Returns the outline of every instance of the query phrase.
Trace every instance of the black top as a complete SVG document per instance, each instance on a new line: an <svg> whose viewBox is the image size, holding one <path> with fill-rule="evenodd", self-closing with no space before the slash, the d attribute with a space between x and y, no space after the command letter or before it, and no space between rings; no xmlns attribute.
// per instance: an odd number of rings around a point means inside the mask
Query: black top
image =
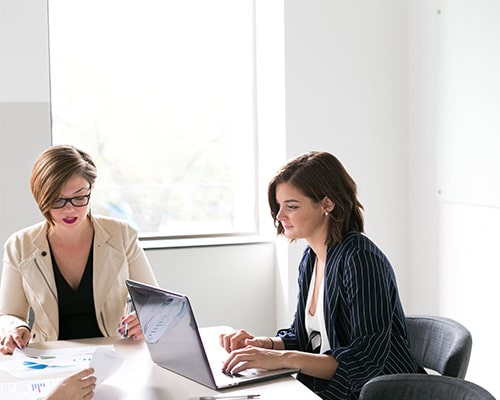
<svg viewBox="0 0 500 400"><path fill-rule="evenodd" d="M64 340L97 337L102 337L103 335L98 327L94 303L93 288L93 242L92 244L84 272L78 288L75 290L69 285L61 273L53 255L51 254L58 298L59 320L59 340Z"/></svg>

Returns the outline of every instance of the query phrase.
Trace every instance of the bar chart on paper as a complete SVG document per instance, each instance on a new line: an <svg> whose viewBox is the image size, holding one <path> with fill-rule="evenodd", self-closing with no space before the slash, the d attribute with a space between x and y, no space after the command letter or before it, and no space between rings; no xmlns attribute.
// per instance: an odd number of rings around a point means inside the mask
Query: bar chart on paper
<svg viewBox="0 0 500 400"><path fill-rule="evenodd" d="M0 383L0 399L19 400L37 400L44 399L47 395L62 379L46 379L44 380L27 382L27 381Z"/></svg>

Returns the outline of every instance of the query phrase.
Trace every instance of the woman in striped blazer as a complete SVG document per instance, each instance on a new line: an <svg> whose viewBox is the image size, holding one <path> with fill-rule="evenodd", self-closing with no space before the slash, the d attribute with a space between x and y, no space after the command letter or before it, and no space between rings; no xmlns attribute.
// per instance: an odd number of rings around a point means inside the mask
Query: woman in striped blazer
<svg viewBox="0 0 500 400"><path fill-rule="evenodd" d="M221 344L230 354L224 366L224 370L236 373L248 368L275 369L289 367L301 369L297 378L324 399L331 400L357 399L362 386L373 377L384 374L420 372L409 348L404 312L400 299L394 272L389 260L373 241L364 235L363 208L357 197L357 186L338 159L328 152L311 152L299 156L287 163L270 182L268 190L269 204L278 235L283 235L290 241L303 238L308 244L299 263L298 298L296 312L290 327L278 331L276 337L256 337L243 329L221 337Z"/></svg>

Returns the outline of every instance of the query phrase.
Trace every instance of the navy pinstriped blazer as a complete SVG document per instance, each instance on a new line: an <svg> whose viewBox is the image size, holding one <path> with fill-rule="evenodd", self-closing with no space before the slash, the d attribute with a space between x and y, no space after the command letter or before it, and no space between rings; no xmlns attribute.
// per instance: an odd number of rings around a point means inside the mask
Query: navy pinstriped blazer
<svg viewBox="0 0 500 400"><path fill-rule="evenodd" d="M418 372L418 367L410 352L406 329L405 316L400 300L394 272L389 261L383 253L369 238L358 232L349 232L342 242L328 249L325 270L324 310L327 334L332 349L328 351L339 363L338 369L330 381L310 377L300 373L298 378L325 400L346 400L358 399L361 388L369 379L379 375L395 373L411 373ZM297 308L294 319L290 327L279 331L278 335L283 339L286 349L293 350L312 351L305 328L306 301L316 256L310 247L307 247L300 262L298 283L299 289Z"/></svg>

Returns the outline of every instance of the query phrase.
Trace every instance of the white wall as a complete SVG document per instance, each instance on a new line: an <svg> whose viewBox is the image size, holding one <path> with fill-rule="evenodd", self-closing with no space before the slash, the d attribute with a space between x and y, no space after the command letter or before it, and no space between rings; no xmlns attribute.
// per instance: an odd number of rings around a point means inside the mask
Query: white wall
<svg viewBox="0 0 500 400"><path fill-rule="evenodd" d="M500 9L498 2L483 0L471 1L409 0L410 97L411 189L410 259L411 303L413 311L422 312L430 311L457 319L471 331L473 339L472 355L466 378L483 386L498 398L500 394L500 387L493 364L500 356L497 340L499 325L495 310L500 301L497 285L500 267L496 251L498 239L497 226L500 221L500 210L489 203L498 189L498 97L500 93L500 82L498 78L500 29L498 24ZM495 168L483 169L491 161ZM469 143L469 147L463 147L462 140Z"/></svg>
<svg viewBox="0 0 500 400"><path fill-rule="evenodd" d="M34 158L50 143L50 121L49 110L47 20L43 17L46 13L45 1L22 0L14 1L0 1L0 172L0 192L0 241L3 243L9 234L39 218L39 214L29 192L29 178Z"/></svg>
<svg viewBox="0 0 500 400"><path fill-rule="evenodd" d="M291 0L285 2L285 24L287 157L291 157L309 150L325 150L337 155L357 183L360 200L365 208L366 233L383 248L395 268L404 304L410 306L408 272L409 265L408 142L407 6L405 1L384 0L375 2L371 1ZM296 262L296 257L290 257L291 263Z"/></svg>
<svg viewBox="0 0 500 400"><path fill-rule="evenodd" d="M490 390L496 397L500 397L500 386L495 368L484 368L500 358L500 350L497 344L500 322L496 316L496 305L500 304L500 296L497 284L500 278L500 265L497 248L500 237L497 227L500 222L500 164L498 154L500 146L500 116L498 109L500 102L500 80L498 72L500 67L500 3L487 0L456 0L439 3L437 71L437 92L438 104L436 117L437 137L437 197L439 201L440 231L439 241L440 311L464 323L471 331L474 342L472 355L467 378L481 384Z"/></svg>
<svg viewBox="0 0 500 400"><path fill-rule="evenodd" d="M410 309L416 313L439 314L439 289L438 256L439 218L436 191L436 129L435 125L436 101L436 67L437 8L435 0L410 0L409 5L409 62L409 135L410 139L409 176L410 188L409 195L410 221L409 240L410 244L409 293L411 300Z"/></svg>
<svg viewBox="0 0 500 400"><path fill-rule="evenodd" d="M193 247L164 250L148 250L147 255L155 271L160 286L183 293L187 293L193 306L198 322L201 326L228 325L235 327L243 327L257 334L270 335L275 332L276 324L275 289L275 246L271 243L256 243L247 245Z"/></svg>

